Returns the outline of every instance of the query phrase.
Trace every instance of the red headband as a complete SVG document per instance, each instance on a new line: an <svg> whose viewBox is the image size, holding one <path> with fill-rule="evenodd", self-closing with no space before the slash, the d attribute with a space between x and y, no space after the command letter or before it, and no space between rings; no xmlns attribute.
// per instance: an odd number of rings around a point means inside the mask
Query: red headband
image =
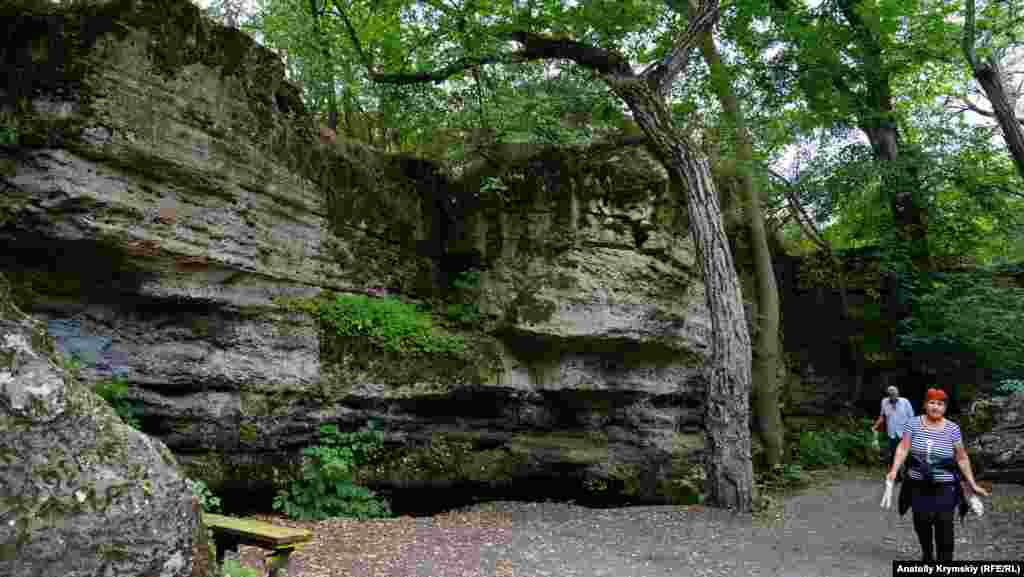
<svg viewBox="0 0 1024 577"><path fill-rule="evenodd" d="M947 396L945 392L941 389L929 388L927 392L927 401L937 400L945 403L947 400Z"/></svg>

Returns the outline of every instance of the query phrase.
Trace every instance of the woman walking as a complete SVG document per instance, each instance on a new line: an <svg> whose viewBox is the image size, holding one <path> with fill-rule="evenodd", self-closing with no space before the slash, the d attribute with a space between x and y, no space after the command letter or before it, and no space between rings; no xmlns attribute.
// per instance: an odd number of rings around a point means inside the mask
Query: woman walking
<svg viewBox="0 0 1024 577"><path fill-rule="evenodd" d="M934 562L936 553L939 561L952 561L954 544L954 513L961 504L966 504L961 486L961 474L975 494L987 496L987 492L975 482L968 455L964 447L959 426L945 418L947 396L943 390L931 388L927 393L924 414L907 422L886 481L893 482L905 460L910 456L909 474L902 487L899 500L899 507L901 516L908 506L913 509L914 526L921 545L923 562Z"/></svg>

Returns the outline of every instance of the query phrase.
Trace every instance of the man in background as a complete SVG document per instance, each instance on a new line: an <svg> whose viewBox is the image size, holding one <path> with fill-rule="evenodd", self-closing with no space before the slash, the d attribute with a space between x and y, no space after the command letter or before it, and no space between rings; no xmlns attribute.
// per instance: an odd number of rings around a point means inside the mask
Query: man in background
<svg viewBox="0 0 1024 577"><path fill-rule="evenodd" d="M914 415L912 407L908 399L899 396L898 388L890 385L887 389L887 397L882 399L880 415L874 425L874 430L880 430L883 424L888 436L888 446L889 450L888 461L888 467L892 466L896 448L900 443L905 425ZM901 481L903 476L902 468L896 480Z"/></svg>

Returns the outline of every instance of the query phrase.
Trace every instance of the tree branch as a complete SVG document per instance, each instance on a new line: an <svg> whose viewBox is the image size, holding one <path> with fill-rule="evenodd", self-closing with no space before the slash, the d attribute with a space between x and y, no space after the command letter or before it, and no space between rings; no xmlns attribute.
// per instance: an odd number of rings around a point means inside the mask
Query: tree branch
<svg viewBox="0 0 1024 577"><path fill-rule="evenodd" d="M964 29L964 33L962 39L962 48L968 63L973 70L976 67L977 61L975 46L975 0L967 0L966 5L966 11Z"/></svg>
<svg viewBox="0 0 1024 577"><path fill-rule="evenodd" d="M997 116L994 112L987 110L981 108L969 101L968 99L962 97L959 99L963 106L958 109L958 112L964 112L969 110L983 116L993 118L997 118ZM1024 125L1024 118L1018 117L1014 117L1016 121Z"/></svg>
<svg viewBox="0 0 1024 577"><path fill-rule="evenodd" d="M364 50L354 26L337 0L333 0L337 12L342 19L351 41L370 78L376 82L401 85L435 82L441 82L465 70L487 64L507 64L538 60L568 60L602 75L630 78L636 77L626 58L616 52L604 49L571 39L540 34L525 30L517 30L499 33L498 36L520 43L521 49L515 52L463 57L437 70L412 72L382 73L375 68L369 54ZM719 14L718 0L703 0L696 18L691 18L687 28L678 35L672 50L664 60L648 68L644 73L645 80L663 96L672 82L685 65L689 51L706 28L714 24ZM436 1L429 3L436 8L441 9Z"/></svg>
<svg viewBox="0 0 1024 577"><path fill-rule="evenodd" d="M800 225L806 236L823 250L831 251L830 244L821 237L813 221L803 208L798 199L792 191L793 184L787 179L779 173L771 169L767 169L769 174L784 183L783 192L786 198L791 213Z"/></svg>
<svg viewBox="0 0 1024 577"><path fill-rule="evenodd" d="M630 77L634 75L628 61L620 54L566 38L556 38L523 30L508 33L508 38L521 44L523 49L515 54L524 60L564 59L570 60L583 67L605 75Z"/></svg>
<svg viewBox="0 0 1024 577"><path fill-rule="evenodd" d="M664 100L672 84L685 66L688 60L690 51L698 42L704 32L714 26L718 19L720 12L719 0L702 0L699 6L692 6L696 2L691 2L690 18L687 27L677 35L674 40L672 50L664 59L649 66L642 72L641 76ZM678 10L672 1L666 0L671 10Z"/></svg>
<svg viewBox="0 0 1024 577"><path fill-rule="evenodd" d="M338 0L332 0L336 11L343 21L354 48L367 71L370 76L376 73L373 63L368 54L364 51L355 29L347 15Z"/></svg>

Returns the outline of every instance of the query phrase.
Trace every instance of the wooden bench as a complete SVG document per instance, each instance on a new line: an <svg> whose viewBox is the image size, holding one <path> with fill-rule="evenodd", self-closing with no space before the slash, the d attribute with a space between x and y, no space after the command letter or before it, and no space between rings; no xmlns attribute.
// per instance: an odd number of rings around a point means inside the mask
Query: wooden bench
<svg viewBox="0 0 1024 577"><path fill-rule="evenodd" d="M223 567L225 553L229 550L236 552L239 545L251 545L272 551L265 563L267 570L267 577L288 577L289 556L298 547L311 541L312 533L307 530L279 526L257 520L243 519L214 514L202 513L203 523L212 534L217 550L216 556L218 567Z"/></svg>

